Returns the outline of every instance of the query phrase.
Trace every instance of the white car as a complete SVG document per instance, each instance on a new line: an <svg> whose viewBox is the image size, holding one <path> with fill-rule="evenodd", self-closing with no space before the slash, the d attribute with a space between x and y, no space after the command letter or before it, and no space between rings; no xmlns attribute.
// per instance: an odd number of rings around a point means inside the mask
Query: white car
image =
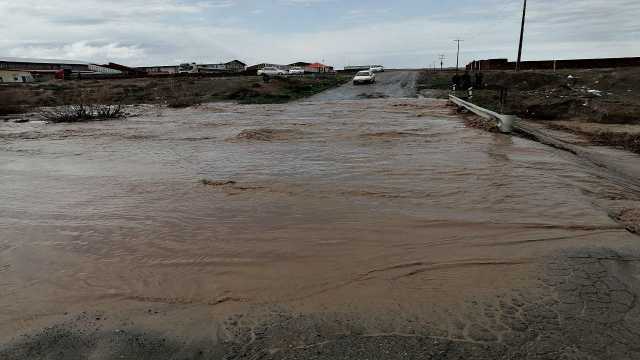
<svg viewBox="0 0 640 360"><path fill-rule="evenodd" d="M291 67L289 70L289 75L304 75L305 71L304 68L300 67Z"/></svg>
<svg viewBox="0 0 640 360"><path fill-rule="evenodd" d="M258 69L257 75L261 76L262 75L275 76L282 75L286 75L287 73L286 71L275 67L264 67L263 69L259 70Z"/></svg>
<svg viewBox="0 0 640 360"><path fill-rule="evenodd" d="M383 66L379 65L372 65L369 70L375 73L376 72L384 72L385 70Z"/></svg>
<svg viewBox="0 0 640 360"><path fill-rule="evenodd" d="M368 70L369 71L361 71L357 73L353 79L353 83L354 85L365 84L371 84L375 83L375 79L376 77L374 73L372 71Z"/></svg>

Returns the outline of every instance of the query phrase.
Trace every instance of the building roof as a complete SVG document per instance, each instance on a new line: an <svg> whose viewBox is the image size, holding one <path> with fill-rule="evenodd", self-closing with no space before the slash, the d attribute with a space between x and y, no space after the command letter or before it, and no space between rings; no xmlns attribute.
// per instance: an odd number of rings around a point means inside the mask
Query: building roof
<svg viewBox="0 0 640 360"><path fill-rule="evenodd" d="M0 72L5 73L9 72L16 73L31 73L31 71L23 70L4 69L3 69L0 69Z"/></svg>
<svg viewBox="0 0 640 360"><path fill-rule="evenodd" d="M322 64L320 63L314 63L310 65L309 66L309 67L314 68L325 68L330 67L332 66Z"/></svg>
<svg viewBox="0 0 640 360"><path fill-rule="evenodd" d="M230 64L235 62L243 65L244 66L248 65L243 62L239 60L235 59L235 60L230 61L224 64Z"/></svg>
<svg viewBox="0 0 640 360"><path fill-rule="evenodd" d="M0 57L0 62L28 63L54 64L77 65L88 65L88 62L72 60L47 59L31 58L7 57Z"/></svg>
<svg viewBox="0 0 640 360"><path fill-rule="evenodd" d="M304 62L300 61L302 62L297 62L289 64L289 66L307 66L312 64L308 62Z"/></svg>
<svg viewBox="0 0 640 360"><path fill-rule="evenodd" d="M169 68L174 67L176 68L180 66L178 65L155 65L151 66L141 66L135 67L139 69L154 68Z"/></svg>
<svg viewBox="0 0 640 360"><path fill-rule="evenodd" d="M140 69L134 68L119 64L110 62L107 64L99 65L99 66L110 69L115 70L126 73L143 74L146 72Z"/></svg>
<svg viewBox="0 0 640 360"><path fill-rule="evenodd" d="M284 67L285 65L274 64L270 63L262 63L254 65L248 67L247 70L262 69L260 68L267 67L276 67L281 68L279 67Z"/></svg>

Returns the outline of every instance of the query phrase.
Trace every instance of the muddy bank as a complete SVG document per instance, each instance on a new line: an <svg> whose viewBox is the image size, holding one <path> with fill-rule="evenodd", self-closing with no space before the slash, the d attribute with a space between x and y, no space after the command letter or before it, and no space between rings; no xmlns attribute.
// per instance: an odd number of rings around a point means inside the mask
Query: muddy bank
<svg viewBox="0 0 640 360"><path fill-rule="evenodd" d="M488 71L483 73L483 88L473 90L473 103L506 114L513 114L526 119L542 121L556 121L560 124L548 123L552 128L572 132L584 136L586 140L595 145L606 145L640 153L640 131L636 129L625 129L629 125L637 127L640 123L640 69L632 68L617 69L565 70L556 72L546 71L524 71L519 73L500 71ZM428 92L440 91L440 95L445 96L445 92L451 85L452 73L423 72L418 80L418 87ZM506 89L506 100L502 105L499 101L500 88ZM467 96L463 91L458 95ZM472 83L475 75L471 74ZM598 126L587 126L594 123Z"/></svg>
<svg viewBox="0 0 640 360"><path fill-rule="evenodd" d="M640 68L623 68L621 69L563 70L558 72L546 71L524 71L520 72L492 71L483 72L482 89L475 86L475 74L471 74L471 83L474 88L473 97L474 103L499 112L517 115L528 119L551 120L570 120L590 122L618 124L640 124ZM453 73L443 73L423 72L418 79L418 88L425 89L446 90L451 87ZM507 89L506 103L499 104L499 88Z"/></svg>
<svg viewBox="0 0 640 360"><path fill-rule="evenodd" d="M563 122L548 122L547 125L550 129L566 131L580 136L590 143L596 145L611 146L640 154L640 127L638 123L632 129L625 125L621 126L612 124L593 126L587 126L591 124L578 123L578 124Z"/></svg>
<svg viewBox="0 0 640 360"><path fill-rule="evenodd" d="M72 105L81 103L122 104L163 104L176 108L188 107L208 102L221 101L236 101L247 104L258 103L282 103L310 96L340 85L349 80L346 76L331 76L284 78L274 78L267 82L256 76L220 78L189 78L191 77L89 80L51 81L42 83L24 84L0 87L0 115L18 113L32 110L42 106L51 106Z"/></svg>

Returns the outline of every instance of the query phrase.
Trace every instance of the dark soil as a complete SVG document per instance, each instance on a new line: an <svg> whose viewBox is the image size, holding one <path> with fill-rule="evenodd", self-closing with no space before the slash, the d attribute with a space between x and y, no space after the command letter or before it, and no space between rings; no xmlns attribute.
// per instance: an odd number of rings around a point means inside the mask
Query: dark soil
<svg viewBox="0 0 640 360"><path fill-rule="evenodd" d="M624 224L629 231L636 234L640 234L640 209L625 209L616 216L616 220Z"/></svg>
<svg viewBox="0 0 640 360"><path fill-rule="evenodd" d="M607 131L603 131L591 132L581 131L559 124L549 123L548 127L552 129L565 131L575 133L585 137L592 143L597 145L612 146L636 153L640 153L640 134L636 133L626 133Z"/></svg>
<svg viewBox="0 0 640 360"><path fill-rule="evenodd" d="M525 71L517 73L512 71L488 71L483 73L483 89L473 89L474 103L499 112L512 114L529 119L552 120L570 120L621 124L640 124L640 68L622 68L615 69L544 71ZM453 74L449 72L430 72L424 71L418 79L418 87L422 89L450 89ZM503 87L507 92L507 100L503 107L499 102L499 91ZM471 74L473 80L475 74Z"/></svg>

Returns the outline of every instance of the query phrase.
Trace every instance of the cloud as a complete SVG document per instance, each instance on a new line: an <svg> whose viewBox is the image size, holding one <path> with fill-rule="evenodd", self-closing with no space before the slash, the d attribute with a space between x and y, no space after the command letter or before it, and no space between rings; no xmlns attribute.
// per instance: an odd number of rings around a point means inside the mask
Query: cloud
<svg viewBox="0 0 640 360"><path fill-rule="evenodd" d="M319 4L335 2L338 0L281 0L281 3L289 5L300 5L309 6Z"/></svg>
<svg viewBox="0 0 640 360"><path fill-rule="evenodd" d="M446 4L433 11L427 2L414 1L412 10L401 14L402 6L394 6L391 11L384 7L349 6L349 1L319 0L276 0L266 7L262 1L240 0L200 1L178 0L113 0L107 6L102 0L84 0L80 6L67 0L58 3L42 0L0 0L0 13L11 14L2 20L3 36L0 40L0 53L16 56L66 58L99 62L122 62L129 65L170 64L186 61L215 62L237 58L250 63L266 62L287 63L294 60L325 61L339 66L351 63L380 63L390 66L426 66L434 62L439 54L446 53L448 65L455 61L455 38L462 37L462 64L476 58L515 57L521 14L521 0L477 0L472 5ZM529 3L524 59L621 56L637 56L640 52L640 21L640 2L628 0L583 0L578 3L539 0Z"/></svg>
<svg viewBox="0 0 640 360"><path fill-rule="evenodd" d="M9 52L10 55L15 56L38 58L59 58L60 54L64 54L61 58L74 60L81 59L113 59L124 60L141 58L146 55L145 50L140 48L136 45L125 45L117 43L108 43L104 44L90 43L85 41L73 42L75 43L61 45L57 44L44 44L30 45L22 48L18 51L14 50Z"/></svg>

